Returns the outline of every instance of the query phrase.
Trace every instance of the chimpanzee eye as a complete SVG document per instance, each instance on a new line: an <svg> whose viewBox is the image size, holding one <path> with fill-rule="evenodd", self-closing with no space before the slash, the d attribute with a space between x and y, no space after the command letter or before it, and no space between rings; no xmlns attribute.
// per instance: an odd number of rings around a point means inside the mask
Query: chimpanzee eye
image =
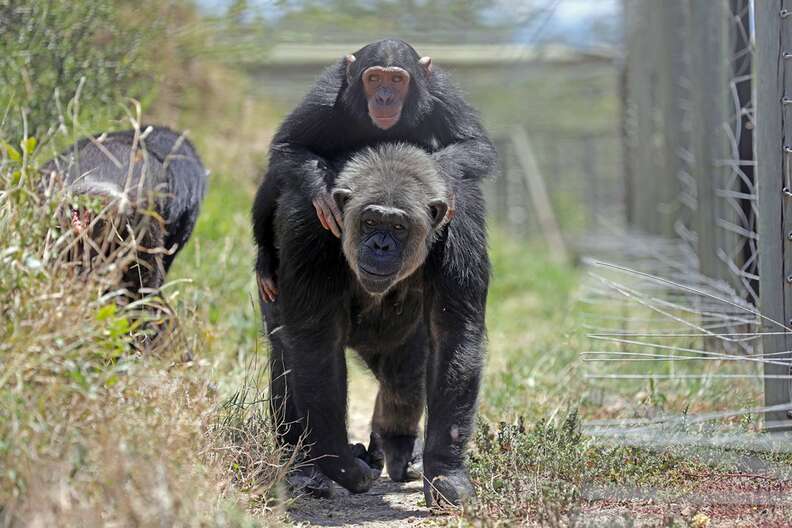
<svg viewBox="0 0 792 528"><path fill-rule="evenodd" d="M369 82L378 82L380 79L379 75L375 74L373 74L368 77Z"/></svg>
<svg viewBox="0 0 792 528"><path fill-rule="evenodd" d="M396 224L392 227L394 227L394 229L400 231L400 230L404 230L406 228L402 225L400 224Z"/></svg>
<svg viewBox="0 0 792 528"><path fill-rule="evenodd" d="M403 79L403 77L402 76L397 74L392 76L392 82L397 83L401 82Z"/></svg>
<svg viewBox="0 0 792 528"><path fill-rule="evenodd" d="M366 219L364 222L367 226L372 227L376 224L375 223L374 221L370 219Z"/></svg>

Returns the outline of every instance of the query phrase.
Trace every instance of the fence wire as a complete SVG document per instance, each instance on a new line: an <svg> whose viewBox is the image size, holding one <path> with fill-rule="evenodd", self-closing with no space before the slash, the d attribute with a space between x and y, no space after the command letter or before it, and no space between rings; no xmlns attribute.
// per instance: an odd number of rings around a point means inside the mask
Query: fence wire
<svg viewBox="0 0 792 528"><path fill-rule="evenodd" d="M751 3L747 0L732 0L729 7L727 27L731 42L731 53L726 54L729 59L729 70L731 74L728 85L728 113L724 126L727 142L728 159L723 160L725 184L717 190L718 199L722 202L717 209L723 213L718 220L718 226L727 235L721 238L726 242L719 250L718 257L727 264L729 273L736 279L733 283L736 289L755 305L758 301L757 197L754 170L755 165L753 149L754 110L752 89L754 45L751 33Z"/></svg>
<svg viewBox="0 0 792 528"><path fill-rule="evenodd" d="M718 387L716 398L708 398L733 414L763 414L762 430L789 430L792 426L792 217L792 120L790 116L792 83L792 2L788 0L662 0L625 0L626 52L623 74L623 121L629 233L619 248L610 250L618 266L599 266L617 277L595 274L583 297L584 303L597 306L585 324L597 346L582 357L589 378L603 384L618 380L622 390L631 381L637 387L660 380L699 396ZM683 402L694 405L707 399L688 398ZM641 245L640 254L622 248ZM607 317L595 317L604 309ZM755 406L763 397L765 406Z"/></svg>

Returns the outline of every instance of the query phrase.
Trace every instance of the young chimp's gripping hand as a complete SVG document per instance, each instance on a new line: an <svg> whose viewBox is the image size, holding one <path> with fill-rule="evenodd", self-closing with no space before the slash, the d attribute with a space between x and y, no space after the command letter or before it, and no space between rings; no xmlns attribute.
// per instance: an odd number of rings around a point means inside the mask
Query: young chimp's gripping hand
<svg viewBox="0 0 792 528"><path fill-rule="evenodd" d="M331 193L330 188L335 178L335 173L328 166L326 162L321 161L317 161L318 178L315 184L318 184L320 178L323 185L316 185L309 191L313 191L312 205L313 205L320 223L324 229L331 231L336 238L341 238L341 234L343 222L342 214Z"/></svg>

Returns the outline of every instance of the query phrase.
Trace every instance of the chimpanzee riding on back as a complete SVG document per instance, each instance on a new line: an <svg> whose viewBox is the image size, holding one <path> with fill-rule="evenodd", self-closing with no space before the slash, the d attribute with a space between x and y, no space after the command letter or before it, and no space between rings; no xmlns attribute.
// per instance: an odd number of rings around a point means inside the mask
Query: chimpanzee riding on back
<svg viewBox="0 0 792 528"><path fill-rule="evenodd" d="M449 216L453 216L457 188L470 180L479 181L495 169L496 153L480 123L477 113L467 104L442 70L433 66L431 57L422 57L405 41L389 39L372 43L345 57L325 71L302 102L284 121L272 141L267 172L258 190L253 208L254 235L257 246L256 274L264 301L273 301L277 295L278 254L275 245L273 220L279 197L287 187L300 193L307 203L312 203L321 225L339 237L342 225L341 213L329 195L335 179L334 163L365 147L385 142L402 141L415 145L430 153L452 192Z"/></svg>

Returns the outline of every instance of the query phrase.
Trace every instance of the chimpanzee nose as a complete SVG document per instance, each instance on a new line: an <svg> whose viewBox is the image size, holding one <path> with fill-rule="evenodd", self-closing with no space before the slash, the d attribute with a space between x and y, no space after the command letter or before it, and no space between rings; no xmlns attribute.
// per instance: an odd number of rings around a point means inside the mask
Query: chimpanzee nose
<svg viewBox="0 0 792 528"><path fill-rule="evenodd" d="M372 248L379 251L384 252L389 252L393 247L392 241L388 235L381 233L377 233L371 238Z"/></svg>
<svg viewBox="0 0 792 528"><path fill-rule="evenodd" d="M377 91L376 97L375 99L377 104L386 106L392 104L394 100L394 96L393 91L387 88L382 88Z"/></svg>

